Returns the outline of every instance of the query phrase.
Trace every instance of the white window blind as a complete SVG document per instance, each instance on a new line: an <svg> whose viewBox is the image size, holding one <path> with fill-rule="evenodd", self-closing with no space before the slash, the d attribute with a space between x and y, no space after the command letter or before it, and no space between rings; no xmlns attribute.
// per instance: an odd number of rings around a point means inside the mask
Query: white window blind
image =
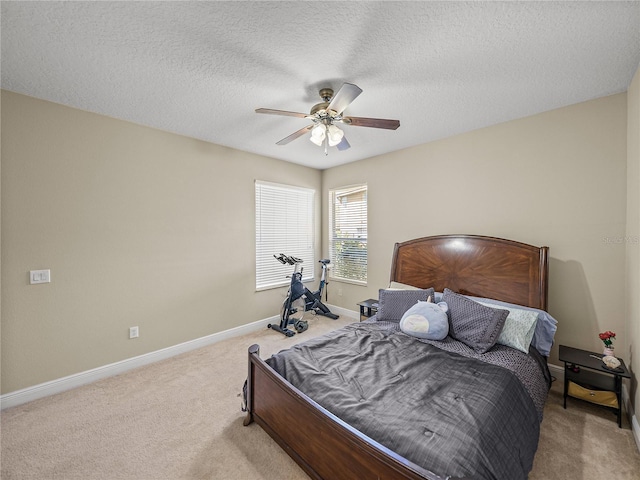
<svg viewBox="0 0 640 480"><path fill-rule="evenodd" d="M331 276L337 279L352 281L359 283L366 283L367 279L367 185L358 185L329 191L329 205L330 257L332 265Z"/></svg>
<svg viewBox="0 0 640 480"><path fill-rule="evenodd" d="M271 183L255 181L256 218L256 289L261 290L289 284L290 279L285 278L293 273L293 266L280 264L273 256L281 253L303 259L303 280L312 280L314 272L314 201L315 191L311 189Z"/></svg>

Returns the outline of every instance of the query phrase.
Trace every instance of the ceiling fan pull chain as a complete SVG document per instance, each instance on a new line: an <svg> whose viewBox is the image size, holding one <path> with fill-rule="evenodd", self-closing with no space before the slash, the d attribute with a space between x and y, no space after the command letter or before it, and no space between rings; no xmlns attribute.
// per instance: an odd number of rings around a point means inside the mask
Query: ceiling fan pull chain
<svg viewBox="0 0 640 480"><path fill-rule="evenodd" d="M324 150L325 156L329 155L328 154L328 134L325 135ZM325 124L325 128L327 128L326 126Z"/></svg>

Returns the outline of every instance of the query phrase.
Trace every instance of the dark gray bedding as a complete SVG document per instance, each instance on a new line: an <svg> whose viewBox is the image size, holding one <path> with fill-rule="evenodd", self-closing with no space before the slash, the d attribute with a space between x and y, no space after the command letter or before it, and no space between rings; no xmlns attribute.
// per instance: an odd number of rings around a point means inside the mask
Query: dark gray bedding
<svg viewBox="0 0 640 480"><path fill-rule="evenodd" d="M507 353L488 352L490 363L467 355L456 346L420 341L401 332L394 323L354 323L323 336L315 338L272 356L267 362L292 384L329 411L371 438L411 461L443 477L466 477L482 479L527 479L537 447L542 410L539 396L545 397L548 390L545 365L540 368L534 357L506 347ZM532 377L527 379L527 387L518 379L523 376Z"/></svg>

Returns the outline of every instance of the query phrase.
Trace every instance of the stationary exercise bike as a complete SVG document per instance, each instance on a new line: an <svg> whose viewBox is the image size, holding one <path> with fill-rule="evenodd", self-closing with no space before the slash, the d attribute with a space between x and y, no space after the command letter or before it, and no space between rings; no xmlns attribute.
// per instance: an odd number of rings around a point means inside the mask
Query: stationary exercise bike
<svg viewBox="0 0 640 480"><path fill-rule="evenodd" d="M303 260L296 257L281 254L273 256L283 264L288 264L294 266L294 272L291 276L290 287L287 296L284 301L281 311L281 320L279 325L269 324L268 327L277 331L289 337L295 335L295 332L301 333L308 329L308 322L303 319L305 311L312 311L316 314L325 316L332 319L337 319L340 317L332 313L329 308L324 305L321 300L323 290L327 283L326 278L327 266L331 260L325 259L319 261L322 265L322 272L318 291L312 292L302 283L302 266ZM292 324L296 332L287 327Z"/></svg>

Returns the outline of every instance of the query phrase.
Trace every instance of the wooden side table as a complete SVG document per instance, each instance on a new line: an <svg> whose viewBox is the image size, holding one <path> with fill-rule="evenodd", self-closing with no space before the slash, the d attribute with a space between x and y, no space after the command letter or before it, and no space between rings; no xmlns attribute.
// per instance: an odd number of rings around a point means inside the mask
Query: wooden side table
<svg viewBox="0 0 640 480"><path fill-rule="evenodd" d="M358 303L360 310L360 321L363 321L377 313L378 305L378 299L368 299Z"/></svg>
<svg viewBox="0 0 640 480"><path fill-rule="evenodd" d="M571 396L613 409L617 412L618 425L621 429L622 417L622 406L621 391L623 378L631 378L630 373L622 359L618 359L621 363L620 368L616 370L607 369L601 359L604 355L593 352L560 345L559 350L559 360L565 363L564 392L563 397L565 410L567 396Z"/></svg>

